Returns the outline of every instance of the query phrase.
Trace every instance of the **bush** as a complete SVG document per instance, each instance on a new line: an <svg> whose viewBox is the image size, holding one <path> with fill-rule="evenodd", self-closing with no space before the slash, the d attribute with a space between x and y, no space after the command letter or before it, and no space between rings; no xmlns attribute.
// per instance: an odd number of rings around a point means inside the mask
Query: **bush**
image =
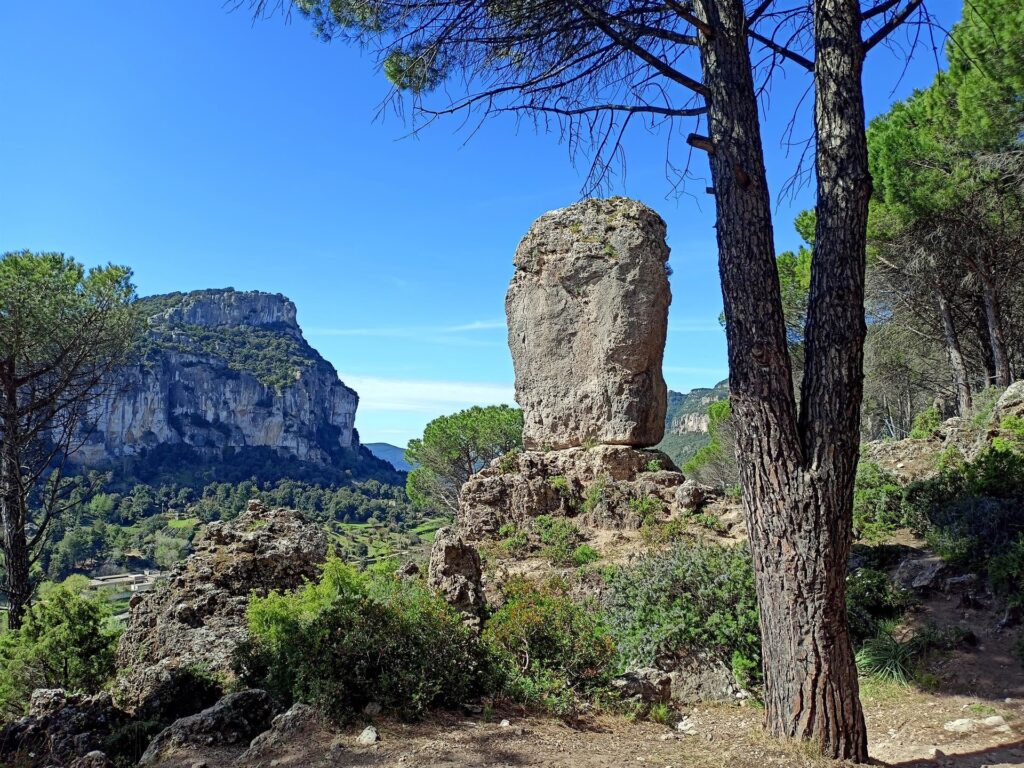
<svg viewBox="0 0 1024 768"><path fill-rule="evenodd" d="M851 636L855 647L860 645L873 636L877 635L884 621L898 618L910 605L912 601L910 594L896 586L887 574L882 571L866 567L856 569L847 577L846 590L846 604Z"/></svg>
<svg viewBox="0 0 1024 768"><path fill-rule="evenodd" d="M573 711L581 699L602 689L608 682L613 672L612 663L615 657L615 646L603 614L592 601L576 601L569 596L566 582L556 579L535 585L521 578L510 581L504 591L505 603L487 622L481 638L492 659L493 684L497 691L519 702L540 706L563 714Z"/></svg>
<svg viewBox="0 0 1024 768"><path fill-rule="evenodd" d="M991 560L988 568L989 576L994 592L1006 602L1011 607L1024 607L1024 537L1019 538L1002 553Z"/></svg>
<svg viewBox="0 0 1024 768"><path fill-rule="evenodd" d="M867 640L855 656L859 674L873 677L903 685L907 685L913 676L917 665L917 654L912 640L899 640L890 628Z"/></svg>
<svg viewBox="0 0 1024 768"><path fill-rule="evenodd" d="M529 547L529 538L525 531L520 528L516 523L511 522L505 524L500 527L498 533L501 538L499 544L509 555L519 555L525 553Z"/></svg>
<svg viewBox="0 0 1024 768"><path fill-rule="evenodd" d="M854 490L853 517L854 532L857 538L871 542L876 542L886 538L897 528L904 525L903 504L903 489L895 475L881 468L876 462L862 461L858 468Z"/></svg>
<svg viewBox="0 0 1024 768"><path fill-rule="evenodd" d="M267 689L283 706L297 700L311 704L338 721L347 720L371 702L378 702L385 710L404 717L416 717L429 707L459 704L478 689L483 672L481 651L475 637L462 623L460 615L418 582L400 579L390 574L359 572L334 558L325 564L321 580L289 594L274 594L251 601L247 614L251 639L239 648L235 666L243 685Z"/></svg>
<svg viewBox="0 0 1024 768"><path fill-rule="evenodd" d="M543 546L542 553L554 566L564 566L581 565L586 563L577 560L585 560L588 555L587 551L595 552L587 546L585 551L582 546L583 536L578 527L571 521L565 518L548 515L542 515L535 518L534 522L540 541Z"/></svg>
<svg viewBox="0 0 1024 768"><path fill-rule="evenodd" d="M941 416L937 407L933 406L919 413L914 417L909 437L916 439L926 439L931 437L939 428L941 421Z"/></svg>
<svg viewBox="0 0 1024 768"><path fill-rule="evenodd" d="M760 638L753 569L747 547L723 546L683 540L667 551L647 556L635 564L609 572L607 579L611 588L606 600L609 619L619 652L619 663L622 668L651 665L659 653L706 653L731 666L738 678L742 677L753 686L761 680Z"/></svg>
<svg viewBox="0 0 1024 768"><path fill-rule="evenodd" d="M106 603L98 598L87 597L73 587L61 585L50 589L30 608L20 629L0 634L0 721L24 715L32 691L37 688L64 688L68 691L91 694L99 691L115 674L114 658L119 632L111 626L110 611Z"/></svg>

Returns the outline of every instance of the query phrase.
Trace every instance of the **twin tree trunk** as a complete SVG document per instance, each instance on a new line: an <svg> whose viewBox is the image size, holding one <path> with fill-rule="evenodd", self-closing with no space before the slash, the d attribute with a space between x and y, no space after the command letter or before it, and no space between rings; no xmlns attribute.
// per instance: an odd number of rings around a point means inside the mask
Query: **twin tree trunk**
<svg viewBox="0 0 1024 768"><path fill-rule="evenodd" d="M845 579L852 534L852 492L859 451L859 412L862 395L862 360L865 325L863 309L867 208L870 192L861 79L863 57L858 0L815 0L817 223L806 333L806 362L799 410L795 399L775 257L770 204L742 0L700 0L697 9L714 34L701 37L701 58L708 95L712 174L717 210L717 232L729 354L731 402L737 426L737 449L760 608L765 678L766 727L775 735L816 741L826 756L866 761L867 738L845 608Z"/></svg>

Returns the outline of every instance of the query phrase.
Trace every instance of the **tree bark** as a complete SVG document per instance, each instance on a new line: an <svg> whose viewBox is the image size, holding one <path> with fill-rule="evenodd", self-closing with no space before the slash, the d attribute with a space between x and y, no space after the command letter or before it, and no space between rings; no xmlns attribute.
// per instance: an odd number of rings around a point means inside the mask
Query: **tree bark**
<svg viewBox="0 0 1024 768"><path fill-rule="evenodd" d="M1002 330L1000 302L996 285L986 265L982 264L979 274L982 284L982 297L993 364L995 371L995 385L999 387L1008 387L1012 381L1010 365Z"/></svg>
<svg viewBox="0 0 1024 768"><path fill-rule="evenodd" d="M4 567L3 591L8 599L8 629L17 629L21 626L25 610L31 597L30 572L30 558L25 533L24 500L21 491L21 469L15 444L18 432L18 401L13 360L4 363L2 416L3 436L0 445L0 522L2 522Z"/></svg>
<svg viewBox="0 0 1024 768"><path fill-rule="evenodd" d="M958 414L962 417L967 417L972 407L972 392L968 377L967 366L962 351L954 320L952 309L948 299L940 288L935 288L935 295L939 310L943 331L943 335L958 400Z"/></svg>
<svg viewBox="0 0 1024 768"><path fill-rule="evenodd" d="M816 741L828 757L867 760L867 739L845 609L845 578L852 533L852 490L859 450L859 409L862 393L864 259L868 200L870 193L860 76L863 53L856 0L817 0L814 31L818 42L816 117L818 137L818 220L811 285L802 414L798 416L780 294L756 100L741 0L702 0L697 9L715 34L701 37L701 58L708 95L712 179L715 191L720 266L729 353L731 401L737 427L737 449L759 601L765 681L765 725L772 734Z"/></svg>

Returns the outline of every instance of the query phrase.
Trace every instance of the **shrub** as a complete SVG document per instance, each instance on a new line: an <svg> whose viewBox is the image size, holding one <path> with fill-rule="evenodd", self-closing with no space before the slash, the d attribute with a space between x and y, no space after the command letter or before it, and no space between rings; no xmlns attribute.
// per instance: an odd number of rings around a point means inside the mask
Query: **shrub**
<svg viewBox="0 0 1024 768"><path fill-rule="evenodd" d="M577 566L583 566L600 559L601 555L596 549L586 544L582 544L575 549L572 556L573 564Z"/></svg>
<svg viewBox="0 0 1024 768"><path fill-rule="evenodd" d="M649 495L641 498L630 499L629 506L639 517L641 521L646 521L653 518L663 510L663 503L659 498Z"/></svg>
<svg viewBox="0 0 1024 768"><path fill-rule="evenodd" d="M858 467L855 485L853 508L853 525L856 538L872 542L876 542L886 538L897 528L904 524L903 505L903 489L895 475L881 468L876 462L862 461Z"/></svg>
<svg viewBox="0 0 1024 768"><path fill-rule="evenodd" d="M867 567L857 569L847 577L846 590L846 606L851 635L855 647L860 645L872 636L877 635L884 621L898 618L912 603L910 594L895 585L888 575L882 571Z"/></svg>
<svg viewBox="0 0 1024 768"><path fill-rule="evenodd" d="M507 552L512 555L517 555L525 553L529 547L529 538L526 532L520 528L517 524L511 522L505 524L500 527L498 533L501 538L500 545Z"/></svg>
<svg viewBox="0 0 1024 768"><path fill-rule="evenodd" d="M105 602L97 598L85 596L73 587L61 585L44 592L39 600L30 608L20 629L0 634L0 721L24 714L32 691L37 688L64 688L69 691L84 693L96 693L115 675L114 658L119 632L111 626L109 609Z"/></svg>
<svg viewBox="0 0 1024 768"><path fill-rule="evenodd" d="M488 621L482 634L482 640L491 657L494 674L493 684L499 692L519 702L536 705L561 713L572 712L582 698L602 689L610 680L615 652L614 643L601 610L591 601L577 601L569 596L566 582L556 579L537 585L520 578L509 582L504 589L505 603Z"/></svg>
<svg viewBox="0 0 1024 768"><path fill-rule="evenodd" d="M658 472L663 469L662 462L660 459L655 458L648 461L645 466L645 472Z"/></svg>
<svg viewBox="0 0 1024 768"><path fill-rule="evenodd" d="M542 553L553 565L560 566L576 565L576 553L582 542L583 537L578 527L571 521L565 518L548 515L542 515L533 519L540 541L543 546Z"/></svg>
<svg viewBox="0 0 1024 768"><path fill-rule="evenodd" d="M1002 553L991 560L988 568L989 576L994 592L1012 607L1024 607L1024 537L1019 538Z"/></svg>
<svg viewBox="0 0 1024 768"><path fill-rule="evenodd" d="M665 552L648 555L635 564L610 572L607 577L610 587L606 602L609 618L619 651L620 667L651 665L657 655L666 652L706 653L732 666L737 677L742 675L750 685L760 682L760 638L752 564L747 547L725 546L684 540Z"/></svg>
<svg viewBox="0 0 1024 768"><path fill-rule="evenodd" d="M874 677L906 686L912 678L917 664L915 649L912 641L905 641L898 639L890 628L867 640L855 656L858 670L862 675Z"/></svg>
<svg viewBox="0 0 1024 768"><path fill-rule="evenodd" d="M941 416L937 407L932 406L919 413L914 417L909 437L917 439L925 439L929 438L938 430L941 420Z"/></svg>
<svg viewBox="0 0 1024 768"><path fill-rule="evenodd" d="M478 689L483 669L479 645L452 608L428 591L421 583L381 573L361 573L334 558L325 564L321 580L293 592L252 599L247 613L251 639L240 647L236 657L236 670L245 685L264 688L284 705L296 700L312 704L336 720L345 721L371 702L378 702L385 710L406 717L416 717L429 707L455 705Z"/></svg>
<svg viewBox="0 0 1024 768"><path fill-rule="evenodd" d="M976 427L981 428L986 428L989 424L994 408L1000 397L1005 390L997 387L989 387L974 396L973 403L973 413L971 419L972 424Z"/></svg>

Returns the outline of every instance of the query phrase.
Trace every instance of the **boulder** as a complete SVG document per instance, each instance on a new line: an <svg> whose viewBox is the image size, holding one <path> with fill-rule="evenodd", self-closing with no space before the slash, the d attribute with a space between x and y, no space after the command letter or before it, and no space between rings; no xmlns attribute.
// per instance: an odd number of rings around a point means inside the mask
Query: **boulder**
<svg viewBox="0 0 1024 768"><path fill-rule="evenodd" d="M254 500L246 512L231 522L210 524L196 544L194 553L172 571L167 584L132 601L129 620L117 652L117 664L122 673L114 687L117 704L141 717L170 720L197 712L215 701L232 677L232 656L237 646L248 637L245 611L251 595L265 595L272 590L289 590L317 577L327 552L327 538L321 527L306 520L300 513L282 509L271 510Z"/></svg>
<svg viewBox="0 0 1024 768"><path fill-rule="evenodd" d="M149 745L138 766L157 765L170 754L190 750L236 746L247 744L271 726L274 707L270 695L262 690L251 689L229 694L212 706L196 714L178 720L158 734Z"/></svg>
<svg viewBox="0 0 1024 768"><path fill-rule="evenodd" d="M69 764L69 768L114 768L114 764L110 760L106 754L98 750L94 750L81 757L77 758Z"/></svg>
<svg viewBox="0 0 1024 768"><path fill-rule="evenodd" d="M734 702L745 694L737 684L730 669L720 660L703 653L663 657L658 659L658 667L669 671L671 700L678 705L690 705L708 702Z"/></svg>
<svg viewBox="0 0 1024 768"><path fill-rule="evenodd" d="M593 443L653 447L664 435L667 395L662 369L670 300L665 223L653 210L634 200L614 198L605 200L589 200L540 216L520 243L514 257L515 272L506 297L509 342L515 371L516 399L524 411L524 446L530 450L564 449Z"/></svg>
<svg viewBox="0 0 1024 768"><path fill-rule="evenodd" d="M482 581L482 564L477 550L468 544L451 527L443 527L437 531L430 557L427 582L429 587L438 593L447 602L460 611L472 626L479 627L483 611L486 605Z"/></svg>
<svg viewBox="0 0 1024 768"><path fill-rule="evenodd" d="M612 686L623 698L640 700L646 703L667 703L671 698L671 686L672 680L670 674L654 667L649 667L628 671L612 680Z"/></svg>
<svg viewBox="0 0 1024 768"><path fill-rule="evenodd" d="M991 428L998 429L1007 417L1015 417L1024 418L1024 379L1010 385L1002 394L996 403L989 423Z"/></svg>
<svg viewBox="0 0 1024 768"><path fill-rule="evenodd" d="M946 574L948 567L942 558L935 556L908 558L899 565L893 577L894 582L904 589L921 591L935 589L940 585L940 579Z"/></svg>
<svg viewBox="0 0 1024 768"><path fill-rule="evenodd" d="M128 715L115 707L109 693L102 693L91 696L69 694L62 689L38 689L32 695L28 714L0 728L0 765L32 767L56 765L65 766L74 763L80 767L105 765L98 758L109 736L128 722Z"/></svg>

